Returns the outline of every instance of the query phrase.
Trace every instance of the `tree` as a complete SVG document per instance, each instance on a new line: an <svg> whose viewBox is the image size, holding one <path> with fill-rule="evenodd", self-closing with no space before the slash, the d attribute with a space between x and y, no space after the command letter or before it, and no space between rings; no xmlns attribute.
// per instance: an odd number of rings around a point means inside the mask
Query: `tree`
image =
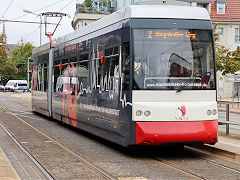
<svg viewBox="0 0 240 180"><path fill-rule="evenodd" d="M11 61L9 58L10 57L8 53L8 50L6 48L6 42L3 41L3 35L0 35L0 75L1 79L5 79L7 80L12 79L16 76L17 72L17 68L15 66Z"/></svg>
<svg viewBox="0 0 240 180"><path fill-rule="evenodd" d="M222 71L222 72L223 75L228 74L234 74L235 72L240 70L240 61L237 59L235 54L237 54L237 52L232 52L228 49L223 46L217 46L216 49L216 62L217 70ZM239 50L239 47L238 48Z"/></svg>
<svg viewBox="0 0 240 180"><path fill-rule="evenodd" d="M93 3L93 1L91 0L85 0L83 4L84 8L85 7L91 8Z"/></svg>
<svg viewBox="0 0 240 180"><path fill-rule="evenodd" d="M18 74L16 75L16 79L27 79L27 59L32 56L32 51L34 47L31 43L25 43L25 45L22 41L21 43L18 47L14 49L12 53L12 57L11 59L13 63L14 63L18 70Z"/></svg>

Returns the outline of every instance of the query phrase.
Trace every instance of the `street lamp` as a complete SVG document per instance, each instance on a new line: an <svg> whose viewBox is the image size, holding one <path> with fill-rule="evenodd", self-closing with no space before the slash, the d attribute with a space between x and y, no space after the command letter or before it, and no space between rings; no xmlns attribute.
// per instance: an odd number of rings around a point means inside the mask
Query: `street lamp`
<svg viewBox="0 0 240 180"><path fill-rule="evenodd" d="M31 14L33 14L40 17L40 47L42 44L42 25L41 27L42 23L42 15L41 14L37 14L29 10L25 9L24 8L23 12Z"/></svg>

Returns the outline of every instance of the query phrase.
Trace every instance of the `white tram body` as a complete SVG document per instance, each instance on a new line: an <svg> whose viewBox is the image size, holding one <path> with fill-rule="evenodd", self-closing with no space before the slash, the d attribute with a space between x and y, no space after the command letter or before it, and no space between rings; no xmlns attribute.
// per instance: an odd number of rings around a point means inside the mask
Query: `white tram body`
<svg viewBox="0 0 240 180"><path fill-rule="evenodd" d="M52 117L68 124L124 146L137 145L157 145L167 143L181 143L186 144L196 142L215 144L217 140L218 116L216 98L216 71L213 38L213 30L208 11L203 8L193 7L158 5L134 5L126 7L83 28L58 39L55 44L52 71L47 71L49 67L49 43L33 50L33 110ZM51 88L46 87L50 79L52 83ZM39 77L39 70L43 75Z"/></svg>

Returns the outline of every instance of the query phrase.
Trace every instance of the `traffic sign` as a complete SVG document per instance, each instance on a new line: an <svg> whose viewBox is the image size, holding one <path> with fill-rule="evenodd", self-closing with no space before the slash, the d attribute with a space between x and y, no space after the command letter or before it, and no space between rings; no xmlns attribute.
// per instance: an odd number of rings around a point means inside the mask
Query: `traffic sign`
<svg viewBox="0 0 240 180"><path fill-rule="evenodd" d="M220 76L218 82L218 95L221 96L223 95L224 91L224 84L223 80L224 80L223 76Z"/></svg>

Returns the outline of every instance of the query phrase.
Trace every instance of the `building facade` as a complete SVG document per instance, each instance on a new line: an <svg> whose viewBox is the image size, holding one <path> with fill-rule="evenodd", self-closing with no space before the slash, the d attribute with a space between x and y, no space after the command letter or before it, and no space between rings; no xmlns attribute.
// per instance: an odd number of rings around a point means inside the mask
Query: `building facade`
<svg viewBox="0 0 240 180"><path fill-rule="evenodd" d="M98 0L94 0L92 3L92 7L84 7L83 4L76 4L76 9L74 17L72 22L72 26L74 30L76 30L80 29L85 26L86 26L90 23L102 18L112 12L114 8L113 7L112 8L113 4L112 0L108 0L105 5L101 2Z"/></svg>
<svg viewBox="0 0 240 180"><path fill-rule="evenodd" d="M169 5L190 6L198 7L202 7L206 8L210 13L211 9L211 0L107 0L105 4L104 4L98 0L93 0L93 3L91 8L86 8L85 6L84 8L82 4L76 4L76 10L74 18L72 22L72 26L74 30L80 29L85 26L92 22L97 20L109 14L122 8L132 4L141 5L141 4L156 5L162 4Z"/></svg>
<svg viewBox="0 0 240 180"><path fill-rule="evenodd" d="M240 47L240 0L212 0L211 3L211 18L214 24L216 24L216 30L219 36L217 43L224 46L232 51L236 50L239 45Z"/></svg>

